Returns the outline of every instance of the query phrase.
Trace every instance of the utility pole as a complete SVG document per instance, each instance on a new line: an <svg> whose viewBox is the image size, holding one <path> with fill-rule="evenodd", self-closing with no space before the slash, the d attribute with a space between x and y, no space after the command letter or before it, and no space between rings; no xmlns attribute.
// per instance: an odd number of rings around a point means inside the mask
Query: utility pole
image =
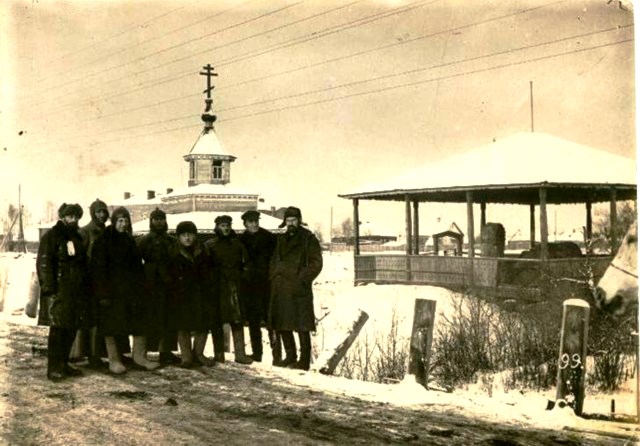
<svg viewBox="0 0 640 446"><path fill-rule="evenodd" d="M532 134L534 131L534 114L533 95L533 83L534 82L530 81L530 110L531 130Z"/></svg>
<svg viewBox="0 0 640 446"><path fill-rule="evenodd" d="M22 252L27 252L26 248L26 244L24 239L23 216L23 207L21 203L21 186L19 183L18 211L19 225L18 242L17 251Z"/></svg>
<svg viewBox="0 0 640 446"><path fill-rule="evenodd" d="M330 231L329 250L330 255L332 253L332 249L333 229L333 206L331 206L330 209L330 227L329 225Z"/></svg>

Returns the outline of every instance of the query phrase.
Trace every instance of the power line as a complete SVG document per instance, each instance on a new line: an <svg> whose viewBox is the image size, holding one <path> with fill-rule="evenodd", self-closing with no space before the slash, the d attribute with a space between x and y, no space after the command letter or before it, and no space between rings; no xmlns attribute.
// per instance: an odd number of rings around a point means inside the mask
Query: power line
<svg viewBox="0 0 640 446"><path fill-rule="evenodd" d="M353 86L410 74L415 74L421 72L480 60L484 59L508 54L582 38L631 27L634 25L630 24L629 25L619 26L574 35L557 39L491 53L481 55L418 68L395 73L344 83L339 85L292 94L274 98L270 98L263 100L241 105L218 109L215 113L230 111L279 101L287 99L291 99ZM152 122L140 125L118 128L107 131L103 133L110 133L128 130L180 120L193 118L193 114L189 114L181 117L173 118L165 121L157 122ZM189 95L189 97L200 95L200 92L193 95ZM78 135L78 137L82 137L86 135Z"/></svg>
<svg viewBox="0 0 640 446"><path fill-rule="evenodd" d="M114 55L129 51L134 48L158 39L163 39L170 35L209 20L243 6L251 0L250 0L237 4L232 7L208 16L186 25L184 25L156 36L121 49L117 51L96 59L85 64L74 68L78 69L95 63L104 61Z"/></svg>
<svg viewBox="0 0 640 446"><path fill-rule="evenodd" d="M205 38L252 22L295 6L306 0L302 0L295 3L287 5L252 18L204 35L197 38L191 39L156 51L135 59L116 65L104 69L96 70L88 74L48 88L46 90L58 89L82 81L99 76L116 69L124 67L133 63L148 59L148 58L180 47ZM40 103L52 102L66 96L64 94L47 101L43 101ZM178 78L179 78L186 73L179 73Z"/></svg>
<svg viewBox="0 0 640 446"><path fill-rule="evenodd" d="M349 94L328 99L320 100L273 109L238 116L219 120L219 122L227 122L270 113L277 112L337 101L350 98L388 91L400 88L404 88L417 85L456 78L479 73L521 65L567 55L593 50L624 43L633 42L633 39L626 39L618 41L595 46L548 55L522 61L469 71L461 73L433 78L425 80L410 82L363 92Z"/></svg>
<svg viewBox="0 0 640 446"><path fill-rule="evenodd" d="M349 82L329 87L273 98L257 101L250 103L218 109L214 112L218 113L255 106L286 99L290 99L352 86L395 77L418 73L424 71L475 61L486 58L509 54L517 51L521 51L571 40L617 30L633 26L629 25L612 27L607 29L580 34L554 40L506 50L494 53L490 53L465 59L460 59L438 64L375 77L366 79Z"/></svg>
<svg viewBox="0 0 640 446"><path fill-rule="evenodd" d="M527 64L564 56L585 52L630 42L634 39L624 39L621 40L583 48L570 50L509 63L501 64L483 68L453 74L388 86L356 93L352 93L325 99L296 104L250 113L229 118L220 119L218 122L230 122L257 116L279 112L333 102L351 98L385 92L397 89L435 82L453 79L470 75ZM111 142L116 142L134 139L160 133L164 133L192 128L200 127L203 125L199 124L152 132L136 135L95 142L94 145L99 145ZM147 126L152 124L145 124L137 127Z"/></svg>
<svg viewBox="0 0 640 446"><path fill-rule="evenodd" d="M132 31L145 26L149 24L173 13L181 9L185 8L185 6L179 6L179 7L159 15L139 24L136 24L119 32L74 51L70 52L51 60L43 62L46 64L54 63L60 60L62 60L74 55L95 47L103 43L117 38ZM28 95L16 98L19 100L36 95L37 93L29 93ZM66 72L67 69L54 74L56 76ZM129 49L132 47L130 46L125 49ZM74 68L77 69L82 67L82 66ZM96 60L105 60L103 58Z"/></svg>
<svg viewBox="0 0 640 446"><path fill-rule="evenodd" d="M179 62L190 59L198 55L214 51L220 49L248 40L301 23L345 8L350 7L355 4L364 1L362 0L357 0L345 5L333 8L323 12L314 14L292 22L282 25L242 38L200 51L194 52L187 56L171 60L140 71L135 72L129 75L110 80L104 83L107 84L112 83L124 79L139 75L166 66Z"/></svg>
<svg viewBox="0 0 640 446"><path fill-rule="evenodd" d="M312 33L306 37L300 37L283 42L258 50L248 52L241 55L222 60L217 62L216 66L220 67L244 60L260 56L275 51L304 43L331 35L346 30L371 23L375 21L406 12L437 2L438 0L432 0L427 2L426 0L419 0L404 6L388 11L330 27L320 31Z"/></svg>
<svg viewBox="0 0 640 446"><path fill-rule="evenodd" d="M424 35L418 36L414 38L380 46L350 54L328 59L314 63L264 76L253 78L217 88L217 91L221 91L287 74L301 71L330 63L348 59L370 53L414 42L420 40L440 35L458 31L500 20L529 12L555 4L563 2L567 0L559 0L543 5L499 16L488 19L459 26ZM136 111L201 95L196 92L195 94L177 97L132 108L117 111L109 114L105 114L87 121L91 121L120 114L127 112Z"/></svg>
<svg viewBox="0 0 640 446"><path fill-rule="evenodd" d="M547 4L511 13L472 23L427 34L404 40L349 54L306 65L293 69L287 70L256 78L254 78L228 85L219 88L219 91L224 90L275 77L292 73L343 60L398 46L403 45L428 38L450 33L481 25L526 13L552 5L564 2L567 0L559 0Z"/></svg>
<svg viewBox="0 0 640 446"><path fill-rule="evenodd" d="M359 26L384 18L406 12L424 5L427 0L420 0L405 6L396 8L393 10L375 14L353 21L334 26L312 33L308 36L295 38L272 46L267 49L263 48L256 51L261 51L260 53L252 56L247 53L241 56L243 58L238 60L224 59L221 63L217 63L216 67L233 63L237 61L244 60L266 54L273 51L303 43ZM87 99L87 102L92 102L109 99L131 93L144 90L162 84L166 83L172 79L170 77L167 81L151 84L146 87L140 87L120 92L113 95L108 95ZM177 80L191 74L192 70L175 74L173 80ZM64 107L61 109L55 110L54 113L67 109L68 107ZM434 3L440 0L431 0L428 4ZM67 106L73 105L75 103L69 103Z"/></svg>

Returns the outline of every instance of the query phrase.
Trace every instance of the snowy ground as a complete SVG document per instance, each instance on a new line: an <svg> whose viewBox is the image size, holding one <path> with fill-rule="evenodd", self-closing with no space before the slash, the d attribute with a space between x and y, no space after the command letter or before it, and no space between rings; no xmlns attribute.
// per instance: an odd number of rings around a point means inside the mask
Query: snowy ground
<svg viewBox="0 0 640 446"><path fill-rule="evenodd" d="M495 379L489 393L486 383L477 383L448 393L441 390L425 390L409 376L400 384L378 384L325 376L315 372L303 373L271 368L267 347L264 363L250 365L257 376L272 377L275 372L292 385L306 387L316 391L350 396L369 401L385 403L406 407L435 406L473 418L510 425L557 429L568 427L581 430L618 431L639 434L632 425L608 421L575 417L570 409L545 410L549 399L554 400L555 390L540 392L512 390L507 392L502 387L499 379ZM450 310L453 293L442 288L423 286L353 286L353 259L351 253L325 253L323 272L315 282L316 316L322 319L314 339L319 349L328 349L342 341L342 337L360 308L371 316L364 328L373 333L390 327L391 309L395 308L399 321L400 336L409 339L415 298L428 298L437 300L437 313L442 314ZM34 326L35 320L27 317L23 312L24 298L29 292L31 273L36 260L30 255L18 256L6 254L0 257L0 270L9 271L4 303L4 310L1 315L3 321ZM611 400L615 398L616 414L635 415L635 380L631 380L616 394L606 394L588 391L584 406L584 413L608 416ZM311 368L317 368L321 361L320 357Z"/></svg>

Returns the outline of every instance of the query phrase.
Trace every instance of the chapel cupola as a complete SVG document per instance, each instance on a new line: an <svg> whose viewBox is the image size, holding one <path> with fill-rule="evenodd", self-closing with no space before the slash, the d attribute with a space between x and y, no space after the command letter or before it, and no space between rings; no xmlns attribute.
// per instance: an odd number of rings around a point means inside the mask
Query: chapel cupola
<svg viewBox="0 0 640 446"><path fill-rule="evenodd" d="M230 182L230 165L236 158L225 151L215 132L213 124L216 120L216 116L213 114L211 92L215 88L212 84L212 78L218 74L213 72L214 68L209 64L203 67L204 71L199 74L207 76L207 84L204 113L200 116L204 124L204 128L195 144L184 158L189 164L189 177L188 186L194 186L200 184L219 184L223 185Z"/></svg>

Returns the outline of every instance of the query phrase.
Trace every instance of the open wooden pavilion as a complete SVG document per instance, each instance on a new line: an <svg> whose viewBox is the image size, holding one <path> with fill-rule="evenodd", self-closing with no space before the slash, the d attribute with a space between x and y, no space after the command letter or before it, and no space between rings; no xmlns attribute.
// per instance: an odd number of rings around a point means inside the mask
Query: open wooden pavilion
<svg viewBox="0 0 640 446"><path fill-rule="evenodd" d="M636 165L634 160L540 133L519 133L446 159L416 168L400 176L377 184L365 186L339 196L353 201L353 222L359 222L359 211L362 200L404 201L406 242L404 255L361 254L359 247L359 225L355 223L355 283L416 283L459 288L473 288L489 290L496 295L505 297L522 296L524 291L539 295L541 280L563 277L571 280L584 280L585 258L551 258L549 251L547 208L548 204L584 204L584 227L587 240L592 237L592 204L606 202L610 203L611 236L614 252L621 234L616 234L616 201L636 200ZM488 206L495 203L529 206L530 246L539 248L539 257L534 259L505 256L491 257L478 255L475 247L474 208L479 207L481 226L487 222ZM467 254L461 257L421 255L417 236L420 232L419 204L430 202L467 204ZM589 267L597 280L611 260L611 256L588 256Z"/></svg>

